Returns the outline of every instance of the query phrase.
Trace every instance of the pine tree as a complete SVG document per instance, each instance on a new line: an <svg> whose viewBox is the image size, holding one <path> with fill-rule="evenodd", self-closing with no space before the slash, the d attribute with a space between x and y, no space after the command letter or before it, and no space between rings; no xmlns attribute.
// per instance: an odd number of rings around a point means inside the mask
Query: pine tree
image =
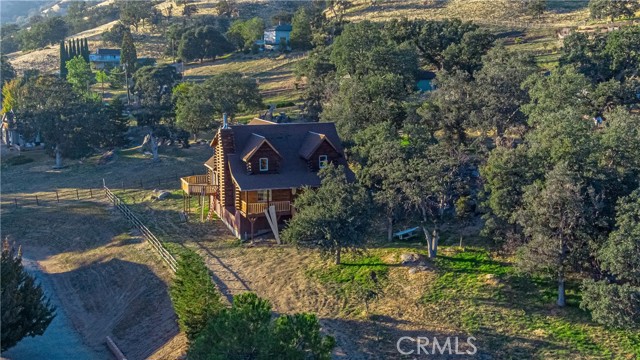
<svg viewBox="0 0 640 360"><path fill-rule="evenodd" d="M85 61L89 62L89 56L90 52L88 43L88 39L86 38L84 38L84 49L83 56L85 59Z"/></svg>
<svg viewBox="0 0 640 360"><path fill-rule="evenodd" d="M1 350L4 351L16 345L20 340L26 336L32 337L43 334L55 316L55 308L45 296L44 292L40 285L36 284L34 277L25 272L22 264L21 251L16 255L6 239L3 243L1 259L1 274L2 280L1 285L2 321Z"/></svg>
<svg viewBox="0 0 640 360"><path fill-rule="evenodd" d="M311 25L311 21L305 8L306 7L300 7L296 12L292 20L292 30L290 36L291 47L296 50L308 50L311 46L312 32Z"/></svg>
<svg viewBox="0 0 640 360"><path fill-rule="evenodd" d="M108 121L104 121L104 127L100 131L101 133L99 137L101 142L101 146L112 147L121 146L127 143L125 136L125 134L128 128L128 117L123 116L124 108L124 104L120 96L116 96L109 105L107 112Z"/></svg>
<svg viewBox="0 0 640 360"><path fill-rule="evenodd" d="M127 76L130 78L135 70L135 66L137 61L137 54L133 39L130 31L124 31L121 48L121 59L120 61L121 65L124 65L127 72Z"/></svg>
<svg viewBox="0 0 640 360"><path fill-rule="evenodd" d="M220 295L213 284L210 277L209 272L201 257L193 251L188 251L180 257L174 281L171 285L169 293L176 313L180 327L186 334L190 340L195 339L212 317L220 312L223 306L220 300Z"/></svg>

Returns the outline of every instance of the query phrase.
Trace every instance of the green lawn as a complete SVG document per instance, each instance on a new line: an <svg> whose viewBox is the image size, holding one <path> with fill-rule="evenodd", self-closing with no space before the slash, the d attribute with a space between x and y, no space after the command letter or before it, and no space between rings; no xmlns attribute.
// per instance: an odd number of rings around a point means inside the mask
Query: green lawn
<svg viewBox="0 0 640 360"><path fill-rule="evenodd" d="M438 311L431 311L430 315L453 324L462 331L484 338L485 343L498 358L563 358L570 355L579 358L632 358L633 354L640 355L640 334L629 331L612 330L591 322L589 314L579 309L580 296L578 281L568 284L567 295L567 307L561 309L554 306L556 295L556 284L549 279L528 277L518 273L511 262L493 258L490 253L481 248L468 248L464 250L449 248L446 254L439 255L435 262L438 277L422 296L424 306ZM516 339L518 346L513 346Z"/></svg>

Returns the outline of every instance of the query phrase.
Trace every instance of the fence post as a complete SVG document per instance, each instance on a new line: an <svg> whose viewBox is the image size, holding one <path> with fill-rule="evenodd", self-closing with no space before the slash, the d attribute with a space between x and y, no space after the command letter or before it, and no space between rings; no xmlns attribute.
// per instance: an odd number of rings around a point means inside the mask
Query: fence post
<svg viewBox="0 0 640 360"><path fill-rule="evenodd" d="M39 196L35 195L36 203L37 206L39 206L39 202L38 197Z"/></svg>
<svg viewBox="0 0 640 360"><path fill-rule="evenodd" d="M144 189L142 180L140 180L140 188L143 189Z"/></svg>
<svg viewBox="0 0 640 360"><path fill-rule="evenodd" d="M15 207L17 210L18 207L17 198L14 198Z"/></svg>
<svg viewBox="0 0 640 360"><path fill-rule="evenodd" d="M91 187L90 189L89 187L90 197L91 198L93 198L92 191Z"/></svg>
<svg viewBox="0 0 640 360"><path fill-rule="evenodd" d="M122 181L122 190L124 190L124 181Z"/></svg>
<svg viewBox="0 0 640 360"><path fill-rule="evenodd" d="M77 199L80 200L79 195L79 191L77 188L76 191Z"/></svg>
<svg viewBox="0 0 640 360"><path fill-rule="evenodd" d="M57 190L56 191L56 196L57 202L59 205L59 194Z"/></svg>

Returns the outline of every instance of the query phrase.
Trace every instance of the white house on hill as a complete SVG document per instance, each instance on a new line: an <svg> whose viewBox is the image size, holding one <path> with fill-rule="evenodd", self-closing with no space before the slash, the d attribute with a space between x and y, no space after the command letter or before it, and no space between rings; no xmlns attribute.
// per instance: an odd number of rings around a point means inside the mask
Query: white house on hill
<svg viewBox="0 0 640 360"><path fill-rule="evenodd" d="M290 42L290 34L292 30L292 26L289 24L281 24L274 27L269 28L264 31L263 38L263 44L259 45L264 45L267 49L279 46L284 43L288 49Z"/></svg>

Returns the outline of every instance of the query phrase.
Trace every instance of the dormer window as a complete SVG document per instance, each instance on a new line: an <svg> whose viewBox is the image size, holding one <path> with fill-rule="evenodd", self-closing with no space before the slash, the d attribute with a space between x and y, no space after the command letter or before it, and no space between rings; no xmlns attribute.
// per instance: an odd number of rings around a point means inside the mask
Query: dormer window
<svg viewBox="0 0 640 360"><path fill-rule="evenodd" d="M326 167L328 163L328 159L327 155L320 155L319 158L319 168L321 169Z"/></svg>
<svg viewBox="0 0 640 360"><path fill-rule="evenodd" d="M269 169L268 162L268 158L260 158L259 161L259 170L262 172L268 171Z"/></svg>

